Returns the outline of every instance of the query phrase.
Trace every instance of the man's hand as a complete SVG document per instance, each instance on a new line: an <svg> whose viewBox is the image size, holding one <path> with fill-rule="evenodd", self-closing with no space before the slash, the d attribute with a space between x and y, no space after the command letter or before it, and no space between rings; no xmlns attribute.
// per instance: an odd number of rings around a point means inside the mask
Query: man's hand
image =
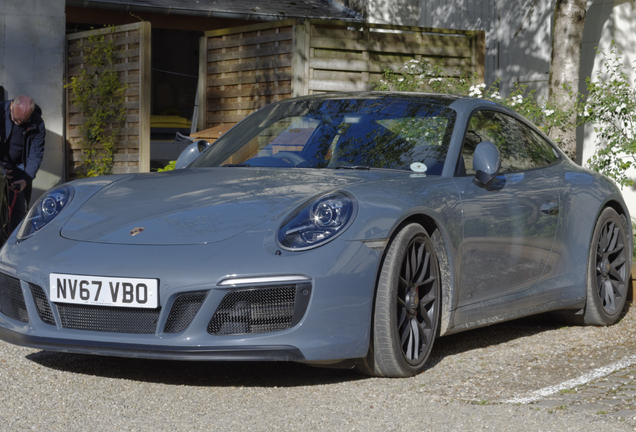
<svg viewBox="0 0 636 432"><path fill-rule="evenodd" d="M19 193L23 191L25 189L26 185L26 180L19 180L17 181L9 184L9 188L15 192L15 193Z"/></svg>

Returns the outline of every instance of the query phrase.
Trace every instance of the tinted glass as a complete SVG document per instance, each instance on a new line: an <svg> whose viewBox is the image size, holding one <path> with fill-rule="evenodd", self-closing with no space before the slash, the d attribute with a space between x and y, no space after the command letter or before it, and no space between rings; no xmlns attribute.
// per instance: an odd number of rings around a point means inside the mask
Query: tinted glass
<svg viewBox="0 0 636 432"><path fill-rule="evenodd" d="M548 165L558 159L558 157L551 145L538 133L524 124L518 122L520 133L524 141L529 161L532 167L536 168Z"/></svg>
<svg viewBox="0 0 636 432"><path fill-rule="evenodd" d="M224 135L218 142L196 161L192 165L207 167L234 165L257 167L333 168L348 166L409 170L414 162L424 164L427 174L441 174L448 148L456 113L451 109L424 99L381 99L304 100L268 106L249 117L236 128Z"/></svg>

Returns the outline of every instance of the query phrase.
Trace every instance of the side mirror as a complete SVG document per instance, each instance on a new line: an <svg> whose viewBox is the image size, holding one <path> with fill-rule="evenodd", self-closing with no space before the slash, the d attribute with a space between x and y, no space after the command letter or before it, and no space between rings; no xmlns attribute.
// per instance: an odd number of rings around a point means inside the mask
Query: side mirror
<svg viewBox="0 0 636 432"><path fill-rule="evenodd" d="M473 183L480 187L486 187L497 175L501 167L501 160L499 151L493 143L489 141L483 141L476 146L473 157L473 168L476 173L473 179Z"/></svg>
<svg viewBox="0 0 636 432"><path fill-rule="evenodd" d="M195 141L183 150L179 156L177 160L175 165L175 169L181 169L186 167L200 156L211 144L204 140Z"/></svg>

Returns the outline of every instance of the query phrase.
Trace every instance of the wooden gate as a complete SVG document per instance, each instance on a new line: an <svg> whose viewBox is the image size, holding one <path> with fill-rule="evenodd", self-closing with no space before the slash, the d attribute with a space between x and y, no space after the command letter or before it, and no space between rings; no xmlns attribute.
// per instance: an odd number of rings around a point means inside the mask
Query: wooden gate
<svg viewBox="0 0 636 432"><path fill-rule="evenodd" d="M413 27L312 20L287 20L205 32L200 49L200 69L199 94L199 130L217 127L225 129L270 102L296 96L335 91L371 90L371 79L381 77L385 67L398 71L409 59L423 59L435 63L443 60L448 72L458 70L476 72L483 83L485 55L485 33L481 31L462 31Z"/></svg>
<svg viewBox="0 0 636 432"><path fill-rule="evenodd" d="M151 65L150 61L151 27L149 22L138 23L71 34L67 36L66 53L66 82L70 84L72 77L79 75L81 69L87 67L83 49L87 46L89 35L102 34L107 38L114 40L116 47L116 62L115 69L118 73L120 82L127 85L125 96L126 116L118 135L112 174L146 172L150 171L150 99ZM86 173L87 169L84 165L84 149L80 143L81 139L78 127L86 121L77 107L71 104L72 97L71 90L67 87L66 100L66 145L67 181L80 177Z"/></svg>

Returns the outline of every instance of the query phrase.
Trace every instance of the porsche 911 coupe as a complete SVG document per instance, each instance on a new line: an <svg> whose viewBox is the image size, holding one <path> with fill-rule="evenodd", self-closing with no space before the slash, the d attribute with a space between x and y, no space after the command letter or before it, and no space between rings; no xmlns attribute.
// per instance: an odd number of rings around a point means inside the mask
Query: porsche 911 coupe
<svg viewBox="0 0 636 432"><path fill-rule="evenodd" d="M55 351L156 359L228 361L291 361L335 367L353 367L372 376L405 377L422 372L436 337L534 314L552 312L575 324L610 325L618 320L625 304L633 246L629 212L617 186L607 178L572 163L539 129L510 109L482 99L435 94L370 92L315 95L275 102L247 117L210 146L198 146L195 160L184 168L169 172L109 176L72 181L51 189L34 204L24 221L0 250L0 338L14 344Z"/></svg>

